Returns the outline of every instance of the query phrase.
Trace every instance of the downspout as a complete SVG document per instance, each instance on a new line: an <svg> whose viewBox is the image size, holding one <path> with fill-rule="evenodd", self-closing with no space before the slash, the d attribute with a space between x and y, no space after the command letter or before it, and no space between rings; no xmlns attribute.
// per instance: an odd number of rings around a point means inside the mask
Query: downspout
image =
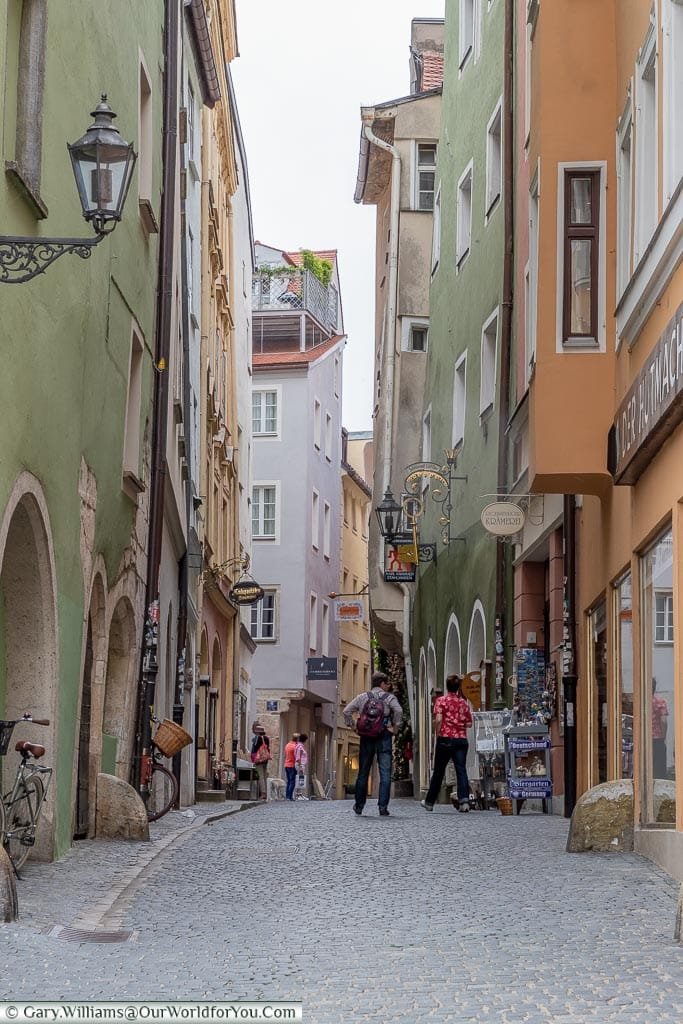
<svg viewBox="0 0 683 1024"><path fill-rule="evenodd" d="M504 46L503 123L503 193L504 215L504 251L502 292L498 443L498 472L497 489L500 495L506 494L508 487L508 442L507 431L510 407L510 380L514 275L514 144L513 92L514 86L513 64L514 54L514 0L505 0ZM508 548L499 544L496 558L495 687L494 705L502 706L504 702L505 657L507 652L506 635L506 595Z"/></svg>
<svg viewBox="0 0 683 1024"><path fill-rule="evenodd" d="M363 114L363 132L370 143L391 154L392 158L389 257L389 282L387 312L387 331L385 335L385 363L383 380L386 410L382 460L382 494L390 487L392 463L396 330L397 295L398 287L398 261L401 165L400 153L396 147L381 139L373 132L371 124L374 109L371 114Z"/></svg>
<svg viewBox="0 0 683 1024"><path fill-rule="evenodd" d="M179 8L180 0L166 0L164 23L164 72L162 172L162 195L157 292L152 450L151 457L148 558L146 590L146 619L144 639L142 646L142 668L138 699L133 784L139 789L141 757L149 752L151 736L150 708L153 704L158 664L159 592L159 577L163 529L169 383L168 369L171 347L177 136L178 105L177 101Z"/></svg>

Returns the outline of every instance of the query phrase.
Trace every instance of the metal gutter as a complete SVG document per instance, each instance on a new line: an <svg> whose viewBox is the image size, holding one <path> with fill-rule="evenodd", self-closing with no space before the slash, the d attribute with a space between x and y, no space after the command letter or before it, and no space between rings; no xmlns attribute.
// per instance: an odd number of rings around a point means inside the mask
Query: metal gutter
<svg viewBox="0 0 683 1024"><path fill-rule="evenodd" d="M211 43L209 27L203 0L183 0L189 20L190 31L195 48L202 92L202 99L205 105L212 108L221 97L218 73Z"/></svg>

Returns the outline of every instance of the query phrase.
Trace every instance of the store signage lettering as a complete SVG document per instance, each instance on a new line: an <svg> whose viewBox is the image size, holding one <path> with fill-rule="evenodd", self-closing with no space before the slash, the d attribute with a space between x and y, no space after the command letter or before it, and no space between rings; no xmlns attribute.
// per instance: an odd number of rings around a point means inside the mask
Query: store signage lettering
<svg viewBox="0 0 683 1024"><path fill-rule="evenodd" d="M385 543L385 557L384 576L385 582L414 582L416 577L416 563L403 561L400 554L400 545Z"/></svg>
<svg viewBox="0 0 683 1024"><path fill-rule="evenodd" d="M314 657L307 659L307 667L306 676L307 680L337 680L338 670L338 665L337 658L329 657Z"/></svg>
<svg viewBox="0 0 683 1024"><path fill-rule="evenodd" d="M335 621L361 621L364 617L364 605L362 600L352 600L338 599L335 604Z"/></svg>
<svg viewBox="0 0 683 1024"><path fill-rule="evenodd" d="M511 536L517 533L523 528L525 521L525 512L520 506L512 502L494 502L486 506L481 513L481 522L485 530L495 536Z"/></svg>
<svg viewBox="0 0 683 1024"><path fill-rule="evenodd" d="M253 604L262 599L264 595L263 589L254 581L245 580L236 582L229 592L229 597L234 603L239 605L246 604Z"/></svg>
<svg viewBox="0 0 683 1024"><path fill-rule="evenodd" d="M406 490L413 491L413 485L424 478L429 478L437 481L443 487L448 489L448 481L435 463L418 463L411 465L409 473L406 476L404 481Z"/></svg>
<svg viewBox="0 0 683 1024"><path fill-rule="evenodd" d="M620 406L614 424L614 446L613 463L610 467L616 483L633 484L649 463L654 452L683 418L683 402L679 400L683 392L683 302L660 337Z"/></svg>

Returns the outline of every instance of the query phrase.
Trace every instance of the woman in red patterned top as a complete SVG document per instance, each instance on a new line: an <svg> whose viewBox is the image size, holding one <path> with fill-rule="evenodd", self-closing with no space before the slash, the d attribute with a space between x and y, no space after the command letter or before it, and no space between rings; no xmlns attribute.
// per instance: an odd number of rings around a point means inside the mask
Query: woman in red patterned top
<svg viewBox="0 0 683 1024"><path fill-rule="evenodd" d="M431 811L438 796L448 762L452 759L455 767L459 805L459 811L464 812L469 811L469 782L466 769L466 761L468 748L467 729L472 723L472 715L469 705L460 692L462 678L454 674L446 678L447 695L437 698L434 704L434 720L437 737L434 761L434 767L428 791L422 805L426 810Z"/></svg>

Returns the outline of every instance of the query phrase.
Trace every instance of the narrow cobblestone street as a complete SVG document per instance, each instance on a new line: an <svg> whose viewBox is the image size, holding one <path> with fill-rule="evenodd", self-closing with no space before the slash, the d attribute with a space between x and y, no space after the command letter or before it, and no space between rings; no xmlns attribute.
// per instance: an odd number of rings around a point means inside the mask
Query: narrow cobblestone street
<svg viewBox="0 0 683 1024"><path fill-rule="evenodd" d="M279 998L303 1000L304 1020L319 1024L356 1021L552 1022L556 1024L682 1022L683 1014L683 948L672 941L678 884L650 863L634 855L566 855L566 820L533 814L507 819L494 812L459 815L444 807L429 816L413 801L394 801L390 819L380 819L370 803L360 820L353 815L350 802L271 804L208 823L189 812L173 814L155 826L151 846L102 841L79 844L57 865L28 865L19 886L20 920L0 930L0 957L3 967L2 998L141 999ZM116 930L123 930L118 942L92 941Z"/></svg>

